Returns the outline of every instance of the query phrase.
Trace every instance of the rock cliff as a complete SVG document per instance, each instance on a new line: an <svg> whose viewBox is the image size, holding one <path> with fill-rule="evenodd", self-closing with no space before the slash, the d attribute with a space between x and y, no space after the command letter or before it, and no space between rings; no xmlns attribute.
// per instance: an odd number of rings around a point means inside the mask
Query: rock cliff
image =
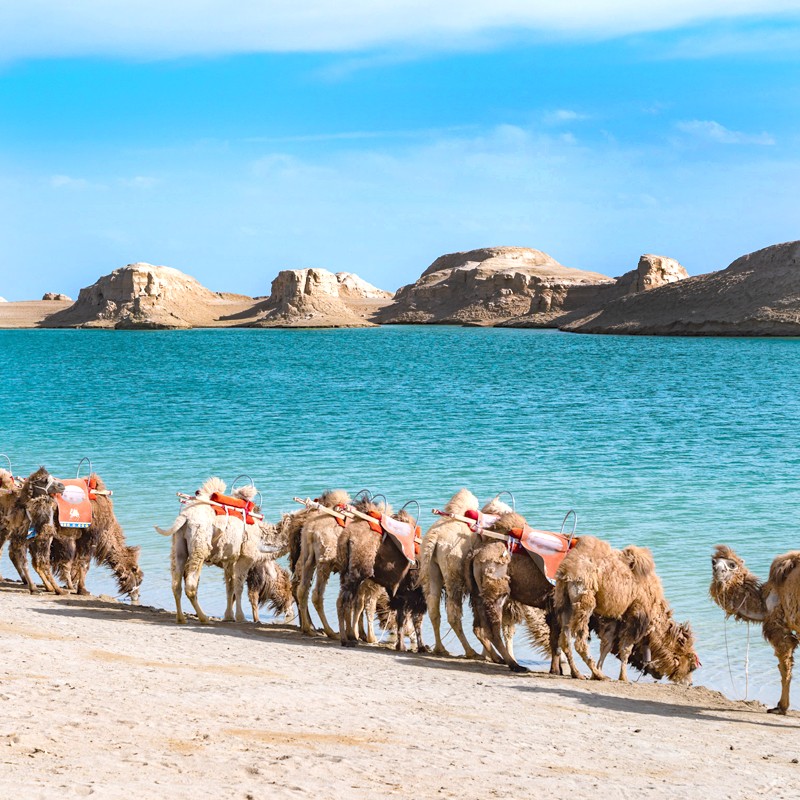
<svg viewBox="0 0 800 800"><path fill-rule="evenodd" d="M723 270L689 278L641 293L617 299L592 314L564 325L565 330L588 333L687 335L795 336L800 335L800 242L796 241L772 246L741 257Z"/></svg>
<svg viewBox="0 0 800 800"><path fill-rule="evenodd" d="M273 281L269 298L260 305L261 316L253 324L259 327L355 327L372 325L374 314L391 300L391 294L373 286L354 274L342 272L336 274L324 269L282 270Z"/></svg>
<svg viewBox="0 0 800 800"><path fill-rule="evenodd" d="M249 298L212 292L193 278L173 268L142 263L128 265L100 278L91 286L81 289L78 299L72 306L47 318L42 324L48 327L152 328L186 328L198 325L205 325L216 319L231 301L239 300L253 304Z"/></svg>
<svg viewBox="0 0 800 800"><path fill-rule="evenodd" d="M393 303L379 313L379 321L387 323L429 323L495 325L511 327L557 327L574 318L586 316L616 298L686 277L686 271L673 259L651 255L642 256L637 267L616 280L598 273L565 267L544 252L526 248L496 247L446 255L435 260L414 284L400 288Z"/></svg>

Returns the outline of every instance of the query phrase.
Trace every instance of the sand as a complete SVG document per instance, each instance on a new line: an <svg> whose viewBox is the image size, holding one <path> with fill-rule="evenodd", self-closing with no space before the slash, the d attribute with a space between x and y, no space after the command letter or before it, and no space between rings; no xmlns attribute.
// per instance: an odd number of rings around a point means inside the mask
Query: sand
<svg viewBox="0 0 800 800"><path fill-rule="evenodd" d="M72 305L72 301L19 301L15 302L0 303L0 329L37 328L50 315L68 308Z"/></svg>
<svg viewBox="0 0 800 800"><path fill-rule="evenodd" d="M581 682L537 673L521 677L493 665L395 652L384 647L363 646L351 651L322 638L306 639L288 625L176 625L170 612L128 606L105 598L30 596L15 583L1 582L0 595L0 797L76 797L263 798L312 796L322 798L523 798L529 796L624 798L637 797L790 798L800 793L800 715L768 716L761 705L730 701L706 689L664 685Z"/></svg>

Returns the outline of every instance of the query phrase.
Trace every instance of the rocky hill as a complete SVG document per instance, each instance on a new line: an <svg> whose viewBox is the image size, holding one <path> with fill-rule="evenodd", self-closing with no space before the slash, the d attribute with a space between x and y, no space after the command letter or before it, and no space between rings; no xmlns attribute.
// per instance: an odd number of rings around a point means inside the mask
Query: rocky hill
<svg viewBox="0 0 800 800"><path fill-rule="evenodd" d="M418 282L399 289L393 302L378 315L379 321L387 323L422 323L499 325L513 327L557 327L572 319L597 310L613 299L686 277L686 271L674 260L658 256L646 255L641 258L638 267L615 280L602 274L566 267L541 250L514 247L497 247L445 255L435 260L422 274Z"/></svg>
<svg viewBox="0 0 800 800"><path fill-rule="evenodd" d="M779 336L800 336L800 242L796 241L765 248L737 259L724 270L690 278L646 292L620 298L585 318L572 321L564 326L565 330L587 333L612 333L617 334Z"/></svg>
<svg viewBox="0 0 800 800"><path fill-rule="evenodd" d="M357 327L374 325L373 319L376 313L391 300L392 295L371 285L355 274L342 272L336 274L324 269L282 270L273 281L269 298L259 305L259 317L251 324L258 327Z"/></svg>
<svg viewBox="0 0 800 800"><path fill-rule="evenodd" d="M48 317L41 324L45 327L143 328L147 329L182 328L219 324L220 318L252 305L254 300L245 296L214 292L206 288L193 278L173 268L142 263L128 265L100 278L91 286L81 289L77 301L66 309Z"/></svg>

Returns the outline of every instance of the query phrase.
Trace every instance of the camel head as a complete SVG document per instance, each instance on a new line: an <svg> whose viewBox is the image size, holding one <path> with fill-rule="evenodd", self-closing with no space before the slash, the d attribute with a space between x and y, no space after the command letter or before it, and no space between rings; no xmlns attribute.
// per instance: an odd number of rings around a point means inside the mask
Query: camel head
<svg viewBox="0 0 800 800"><path fill-rule="evenodd" d="M23 496L25 501L39 497L54 496L63 493L65 489L64 484L59 481L50 474L46 468L42 466L25 480L23 484Z"/></svg>
<svg viewBox="0 0 800 800"><path fill-rule="evenodd" d="M692 672L702 665L696 653L693 632L688 622L678 623L673 619L671 613L665 613L655 624L645 640L650 657L649 661L644 665L644 671L657 679L665 677L674 683L687 686L692 684Z"/></svg>
<svg viewBox="0 0 800 800"><path fill-rule="evenodd" d="M478 510L479 502L477 498L467 488L462 488L450 499L446 505L444 510L451 514L463 515L467 510Z"/></svg>
<svg viewBox="0 0 800 800"><path fill-rule="evenodd" d="M138 562L141 548L138 545L134 546L126 546L123 560L127 568L124 574L120 576L120 585L121 593L127 594L130 598L132 604L138 605L140 600L140 588L144 577L143 572Z"/></svg>
<svg viewBox="0 0 800 800"><path fill-rule="evenodd" d="M748 573L744 560L739 557L731 548L725 545L717 545L711 559L712 566L713 582L717 583L724 586L732 582L737 582Z"/></svg>

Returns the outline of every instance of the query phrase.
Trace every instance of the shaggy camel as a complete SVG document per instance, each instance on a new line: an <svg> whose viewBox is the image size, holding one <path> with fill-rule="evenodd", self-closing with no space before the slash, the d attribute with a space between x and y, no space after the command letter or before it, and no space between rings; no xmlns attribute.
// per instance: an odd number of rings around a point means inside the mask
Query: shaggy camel
<svg viewBox="0 0 800 800"><path fill-rule="evenodd" d="M17 484L11 472L0 468L0 556L14 526L15 517L19 517L18 500L20 488Z"/></svg>
<svg viewBox="0 0 800 800"><path fill-rule="evenodd" d="M140 546L126 546L124 533L116 517L111 497L106 494L106 485L98 475L92 473L89 479L90 483L100 494L90 494L92 509L92 521L89 527L80 531L76 539L54 538L51 548L51 563L55 574L65 582L65 588L70 591L77 589L79 595L89 595L85 582L92 560L109 568L114 575L120 594L128 595L133 603L138 603L143 574L139 564Z"/></svg>
<svg viewBox="0 0 800 800"><path fill-rule="evenodd" d="M50 562L50 548L54 537L73 538L80 534L80 529L63 529L58 523L55 496L64 492L66 486L51 475L43 466L24 480L11 513L9 556L19 575L32 593L38 593L38 589L31 579L27 566L27 552L30 551L33 568L41 579L45 590L60 594L65 592L57 583L52 573Z"/></svg>
<svg viewBox="0 0 800 800"><path fill-rule="evenodd" d="M205 563L224 568L227 604L224 620L244 622L246 618L242 606L242 594L246 577L252 565L262 554L261 545L273 543L266 540L277 532L275 526L261 525L226 514L218 515L214 507L208 502L214 494L223 495L226 487L219 478L212 477L208 479L196 493L196 499L189 501L169 529L164 530L156 526L157 533L173 537L172 554L172 584L176 605L176 618L179 625L187 622L181 607L182 587L193 606L200 622L206 625L210 620L200 606L197 596L200 574ZM234 491L233 498L250 502L257 493L255 487L245 486ZM236 605L235 618L233 610L234 600Z"/></svg>
<svg viewBox="0 0 800 800"><path fill-rule="evenodd" d="M767 582L763 583L745 567L745 563L732 549L724 545L718 545L712 557L713 578L710 587L711 598L729 615L740 621L761 623L764 638L772 645L777 659L781 678L781 697L776 707L769 709L769 713L786 714L790 704L790 690L794 653L800 639L800 551L792 551L775 558L771 565Z"/></svg>
<svg viewBox="0 0 800 800"><path fill-rule="evenodd" d="M575 648L589 668L594 679L603 680L607 679L592 657L588 645L591 618L594 613L605 623L598 625L601 636L601 658L616 647L620 663L619 681L627 681L627 666L634 648L639 645L652 652L646 661L657 661L653 668L676 683L691 684L691 672L700 664L694 649L693 635L688 623L676 624L669 608L649 550L631 546L619 551L613 549L607 542L585 535L579 539L560 566L556 575L555 606L561 628L561 646L568 660L573 677L582 677L574 662L570 637L575 636Z"/></svg>
<svg viewBox="0 0 800 800"><path fill-rule="evenodd" d="M305 517L299 534L300 546L295 568L297 586L295 595L299 611L301 632L307 635L316 633L311 621L308 606L309 591L314 580L312 601L326 635L331 638L336 638L337 634L330 625L327 619L324 607L324 593L331 573L339 570L336 561L338 540L344 529L335 517L322 511L313 509ZM345 490L329 490L322 494L317 501L322 506L331 509L350 503L350 496Z"/></svg>
<svg viewBox="0 0 800 800"><path fill-rule="evenodd" d="M370 579L387 590L392 608L395 612L398 632L403 630L406 616L410 614L415 627L418 652L426 649L422 639L420 605L424 608L424 596L418 583L419 570L412 565L390 536L376 532L367 521L355 517L348 525L339 537L337 553L341 581L337 607L342 646L356 646L357 640L358 593L363 583ZM364 513L379 517L383 514L391 514L391 508L371 501L364 501ZM412 526L414 521L410 514L402 510L391 518ZM404 636L397 636L396 648L401 651L405 649Z"/></svg>
<svg viewBox="0 0 800 800"><path fill-rule="evenodd" d="M553 588L539 567L525 551L510 553L504 542L477 536L464 562L464 574L473 610L475 634L493 660L498 660L496 653L513 672L528 672L515 659L513 653L513 625L522 617L518 611L515 615L509 601L544 610L550 632L548 649L551 657L550 673L560 674L559 629L553 607ZM526 523L521 515L512 512L503 514L493 527L496 532L508 534L512 529L523 527Z"/></svg>
<svg viewBox="0 0 800 800"><path fill-rule="evenodd" d="M259 608L269 604L269 608L275 615L283 615L287 620L291 618L293 611L293 598L289 573L276 562L274 556L263 555L254 562L247 574L246 583L248 596L252 609L253 620L255 624L260 624Z"/></svg>

